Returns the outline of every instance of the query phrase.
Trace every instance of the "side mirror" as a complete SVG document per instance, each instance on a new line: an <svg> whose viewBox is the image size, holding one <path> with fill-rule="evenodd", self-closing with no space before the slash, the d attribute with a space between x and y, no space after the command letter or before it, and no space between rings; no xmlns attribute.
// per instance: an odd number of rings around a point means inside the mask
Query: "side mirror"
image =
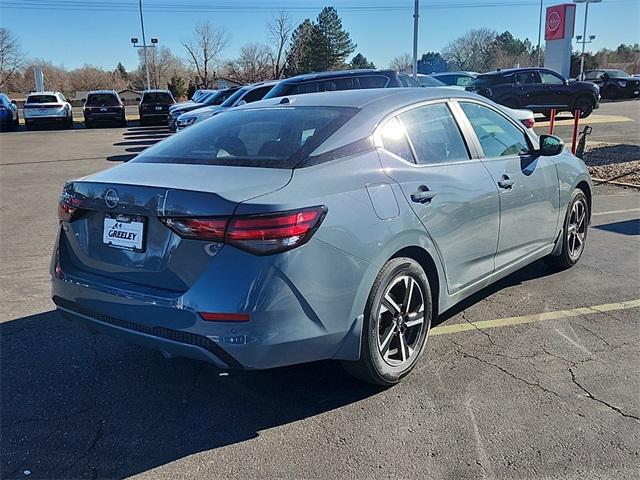
<svg viewBox="0 0 640 480"><path fill-rule="evenodd" d="M601 79L607 81L605 80L609 80L609 74L605 72L605 73L602 74Z"/></svg>
<svg viewBox="0 0 640 480"><path fill-rule="evenodd" d="M17 102L15 100L11 100L10 103L16 106L17 106Z"/></svg>
<svg viewBox="0 0 640 480"><path fill-rule="evenodd" d="M564 149L564 143L561 138L553 135L541 135L539 138L539 144L540 146L537 152L538 156L555 156L560 154Z"/></svg>
<svg viewBox="0 0 640 480"><path fill-rule="evenodd" d="M246 104L247 102L244 100L242 100L238 102L237 106L241 106Z"/></svg>

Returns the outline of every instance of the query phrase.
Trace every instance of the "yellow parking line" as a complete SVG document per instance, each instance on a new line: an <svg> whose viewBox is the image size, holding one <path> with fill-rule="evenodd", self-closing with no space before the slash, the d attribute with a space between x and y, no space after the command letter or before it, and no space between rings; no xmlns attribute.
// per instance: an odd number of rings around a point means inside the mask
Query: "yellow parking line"
<svg viewBox="0 0 640 480"><path fill-rule="evenodd" d="M430 331L430 335L439 335L457 333L477 329L483 329L503 327L537 322L541 321L554 320L572 317L622 310L626 310L640 307L640 299L636 299L618 303L605 304L601 305L549 312L545 312L537 314L497 319L493 320L481 321L439 326L435 327Z"/></svg>
<svg viewBox="0 0 640 480"><path fill-rule="evenodd" d="M582 124L589 124L587 125L597 124L616 123L633 121L631 118L623 116L605 115L592 115L585 119L581 119L580 122ZM555 120L555 126L572 126L574 121L573 119L565 119L561 120ZM549 125L549 121L542 121L538 122L536 119L536 127L541 127Z"/></svg>
<svg viewBox="0 0 640 480"><path fill-rule="evenodd" d="M629 209L619 210L600 212L595 212L592 214L593 216L604 215L616 214L625 213L636 212L640 211L640 208L631 208Z"/></svg>

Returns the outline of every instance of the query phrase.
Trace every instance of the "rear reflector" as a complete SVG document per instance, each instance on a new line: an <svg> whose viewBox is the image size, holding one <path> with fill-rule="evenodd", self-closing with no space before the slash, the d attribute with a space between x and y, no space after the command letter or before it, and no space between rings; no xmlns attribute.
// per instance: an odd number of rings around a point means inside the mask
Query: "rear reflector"
<svg viewBox="0 0 640 480"><path fill-rule="evenodd" d="M182 237L200 240L206 240L226 243L259 255L263 255L281 252L292 249L307 242L320 225L327 211L325 206L317 206L293 211L288 211L269 214L211 218L161 218L164 223Z"/></svg>
<svg viewBox="0 0 640 480"><path fill-rule="evenodd" d="M199 314L203 320L208 321L234 322L245 322L250 320L249 314L227 313L218 313L200 312Z"/></svg>

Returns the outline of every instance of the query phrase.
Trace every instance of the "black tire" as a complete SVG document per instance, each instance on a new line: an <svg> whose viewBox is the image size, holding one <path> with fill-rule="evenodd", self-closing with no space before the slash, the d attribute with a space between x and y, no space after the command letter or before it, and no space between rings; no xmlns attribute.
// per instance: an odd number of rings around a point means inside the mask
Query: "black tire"
<svg viewBox="0 0 640 480"><path fill-rule="evenodd" d="M550 255L545 257L545 261L552 266L559 269L567 269L573 267L580 259L584 251L590 220L590 213L589 204L583 191L577 188L572 194L571 198L568 204L563 225L562 236L562 248L559 255ZM578 209L582 208L584 213L584 218L583 223L577 225L577 229L573 229L574 224L580 219L575 218L575 209L578 204L582 205ZM576 240L574 235L578 235L580 242L580 247L576 254L574 247Z"/></svg>
<svg viewBox="0 0 640 480"><path fill-rule="evenodd" d="M574 103L572 110L572 113L576 111L576 110L580 110L580 118L586 118L591 115L595 107L595 100L588 96L582 96L578 97Z"/></svg>
<svg viewBox="0 0 640 480"><path fill-rule="evenodd" d="M605 97L609 99L614 100L619 97L619 92L618 88L612 85L611 85L606 88L605 93Z"/></svg>
<svg viewBox="0 0 640 480"><path fill-rule="evenodd" d="M509 96L500 100L498 103L509 108L516 109L522 108L522 103L518 97L513 96Z"/></svg>
<svg viewBox="0 0 640 480"><path fill-rule="evenodd" d="M140 119L140 126L146 126L147 124L147 122L145 118L141 116Z"/></svg>
<svg viewBox="0 0 640 480"><path fill-rule="evenodd" d="M19 116L17 114L16 117L13 123L14 128L19 128L20 124L19 120Z"/></svg>
<svg viewBox="0 0 640 480"><path fill-rule="evenodd" d="M366 382L384 386L394 385L411 372L419 360L426 344L431 323L432 313L432 299L429 281L422 267L413 259L402 257L388 261L377 276L370 293L366 304L362 329L360 360L353 362L341 362L346 371L355 377ZM411 293L407 302L407 285L412 285ZM401 296L404 298L402 304L394 301ZM395 303L390 303L386 298L391 298ZM400 308L399 313L394 307ZM392 358L392 354L399 358Z"/></svg>
<svg viewBox="0 0 640 480"><path fill-rule="evenodd" d="M28 132L29 131L33 130L33 124L30 122L25 121L25 128Z"/></svg>
<svg viewBox="0 0 640 480"><path fill-rule="evenodd" d="M119 121L119 126L125 128L127 127L127 122L126 117L122 116L124 117Z"/></svg>
<svg viewBox="0 0 640 480"><path fill-rule="evenodd" d="M85 128L89 129L93 127L93 123L91 121L87 120L85 120Z"/></svg>

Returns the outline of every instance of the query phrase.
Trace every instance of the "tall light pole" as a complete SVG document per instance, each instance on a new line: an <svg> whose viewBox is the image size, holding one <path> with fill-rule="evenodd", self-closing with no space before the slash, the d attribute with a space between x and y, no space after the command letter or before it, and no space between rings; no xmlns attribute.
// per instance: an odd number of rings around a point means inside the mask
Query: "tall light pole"
<svg viewBox="0 0 640 480"><path fill-rule="evenodd" d="M145 69L146 85L146 89L149 90L150 88L150 79L148 63L147 48L154 48L158 42L158 38L151 38L151 45L146 45L146 39L145 32L143 15L142 0L139 0L139 9L141 25L142 37L142 45L137 45L139 39L135 38L131 38L131 42L133 46L139 48L143 48L143 52Z"/></svg>
<svg viewBox="0 0 640 480"><path fill-rule="evenodd" d="M417 66L418 44L418 30L419 8L419 0L415 0L414 13L413 18L414 16L414 27L413 50L413 78L417 81Z"/></svg>
<svg viewBox="0 0 640 480"><path fill-rule="evenodd" d="M540 67L541 65L541 38L542 30L543 8L543 0L540 0L539 21L538 35L537 56L537 66Z"/></svg>
<svg viewBox="0 0 640 480"><path fill-rule="evenodd" d="M589 3L599 3L603 0L572 0L576 3L585 3L584 29L583 30L582 41L578 43L582 43L582 48L580 70L579 79L583 78L585 58L585 48L587 43L587 23L589 7ZM592 37L595 38L595 36Z"/></svg>

